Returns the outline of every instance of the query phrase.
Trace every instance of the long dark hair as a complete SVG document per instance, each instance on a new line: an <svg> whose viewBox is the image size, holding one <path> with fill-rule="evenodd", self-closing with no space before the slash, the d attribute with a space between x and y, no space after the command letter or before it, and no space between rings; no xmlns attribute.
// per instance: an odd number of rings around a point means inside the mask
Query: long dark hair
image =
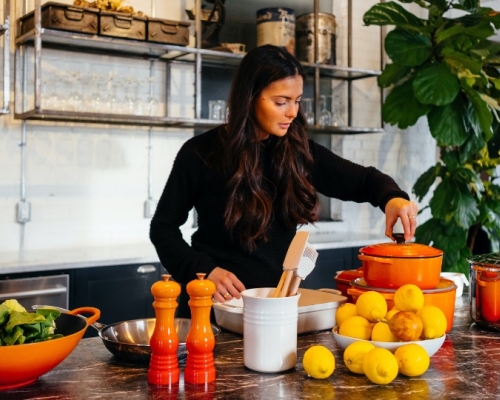
<svg viewBox="0 0 500 400"><path fill-rule="evenodd" d="M305 72L298 60L284 49L270 45L264 45L249 51L240 64L233 80L228 102L228 121L223 139L224 144L223 159L224 169L229 178L227 188L229 196L224 217L226 226L249 251L255 250L257 240L268 241L268 227L274 218L280 218L282 223L289 228L316 220L315 213L318 203L316 192L310 181L310 172L313 162L310 152L305 128L306 122L302 107L292 122L285 136L280 138L270 137L272 149L270 176L264 176L260 153L263 145L259 139L259 128L254 111L254 104L261 92L273 82L286 78L299 75L305 79ZM273 200L277 200L279 207L273 210ZM263 186L264 180L268 186L267 191ZM274 189L269 191L269 184Z"/></svg>

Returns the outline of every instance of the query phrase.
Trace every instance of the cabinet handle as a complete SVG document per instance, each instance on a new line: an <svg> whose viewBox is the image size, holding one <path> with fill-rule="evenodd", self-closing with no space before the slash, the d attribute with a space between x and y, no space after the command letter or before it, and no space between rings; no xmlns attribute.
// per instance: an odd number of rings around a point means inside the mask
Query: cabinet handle
<svg viewBox="0 0 500 400"><path fill-rule="evenodd" d="M35 296L40 296L53 294L66 293L68 288L64 287L54 287L56 288L51 288L35 290L30 290L14 292L5 293L0 295L0 300L5 300L15 298L23 298Z"/></svg>
<svg viewBox="0 0 500 400"><path fill-rule="evenodd" d="M156 267L152 265L142 265L144 266L139 266L137 270L137 273L144 274L156 272Z"/></svg>

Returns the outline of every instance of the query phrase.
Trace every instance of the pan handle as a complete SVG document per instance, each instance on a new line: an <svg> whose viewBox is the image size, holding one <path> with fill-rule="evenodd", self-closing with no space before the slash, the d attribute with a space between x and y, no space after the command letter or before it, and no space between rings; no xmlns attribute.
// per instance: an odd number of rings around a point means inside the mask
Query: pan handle
<svg viewBox="0 0 500 400"><path fill-rule="evenodd" d="M87 326L91 325L96 322L99 318L101 313L99 309L92 307L81 307L68 311L68 314L75 315L86 313L93 314L88 317L86 317L86 320Z"/></svg>

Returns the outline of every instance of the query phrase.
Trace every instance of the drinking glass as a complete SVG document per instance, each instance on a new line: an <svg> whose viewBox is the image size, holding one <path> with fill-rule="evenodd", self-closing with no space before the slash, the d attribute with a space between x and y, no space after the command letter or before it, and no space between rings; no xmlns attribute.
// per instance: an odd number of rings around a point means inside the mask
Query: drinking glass
<svg viewBox="0 0 500 400"><path fill-rule="evenodd" d="M327 102L327 96L325 95L321 95L320 98L320 106L319 125L322 127L331 126L332 121L332 117L331 113L328 109Z"/></svg>
<svg viewBox="0 0 500 400"><path fill-rule="evenodd" d="M345 126L344 120L343 119L341 113L342 108L341 107L342 105L339 98L336 96L330 95L332 96L328 96L331 98L331 126L336 127L340 127Z"/></svg>
<svg viewBox="0 0 500 400"><path fill-rule="evenodd" d="M313 99L311 98L303 98L301 102L302 104L303 102L304 111L306 119L308 125L314 125L315 120L315 116L313 110L312 103L313 105Z"/></svg>

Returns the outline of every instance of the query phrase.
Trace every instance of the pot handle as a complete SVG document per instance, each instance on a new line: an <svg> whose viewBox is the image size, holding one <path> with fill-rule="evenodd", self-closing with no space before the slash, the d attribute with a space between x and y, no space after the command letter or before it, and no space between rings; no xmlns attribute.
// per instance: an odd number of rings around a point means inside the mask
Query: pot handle
<svg viewBox="0 0 500 400"><path fill-rule="evenodd" d="M390 258L384 258L371 256L367 256L363 254L359 254L358 257L359 260L364 261L372 261L381 263L386 264L393 264L393 260Z"/></svg>
<svg viewBox="0 0 500 400"><path fill-rule="evenodd" d="M93 314L88 317L84 317L86 318L87 327L95 322L99 319L101 313L100 310L94 307L81 307L68 311L68 314L75 315L86 313Z"/></svg>

